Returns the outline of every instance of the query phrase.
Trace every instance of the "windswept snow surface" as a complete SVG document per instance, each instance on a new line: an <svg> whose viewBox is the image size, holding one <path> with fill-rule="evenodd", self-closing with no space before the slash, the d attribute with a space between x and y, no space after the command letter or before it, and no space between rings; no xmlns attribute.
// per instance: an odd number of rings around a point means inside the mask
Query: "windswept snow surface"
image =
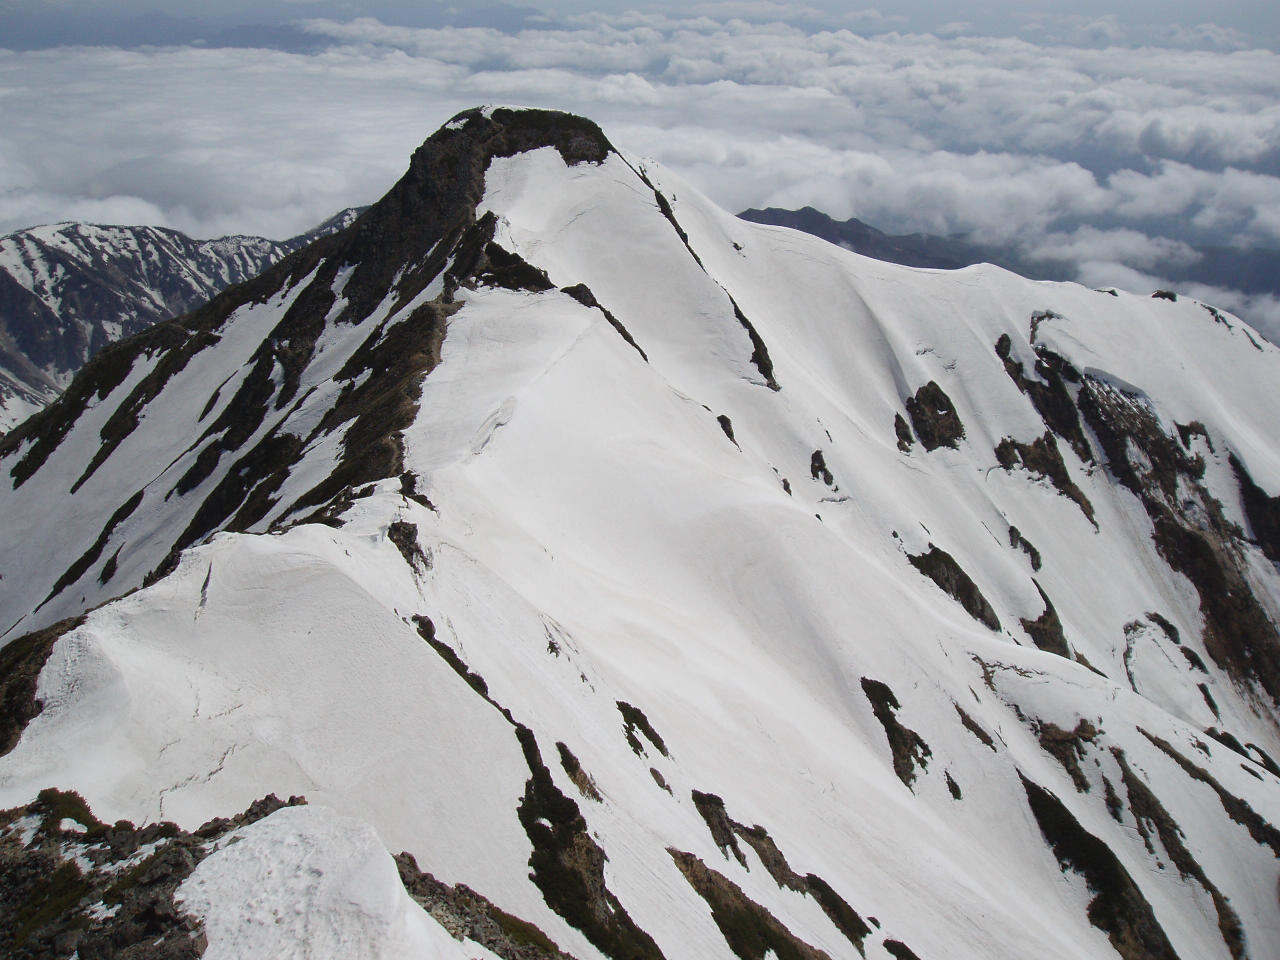
<svg viewBox="0 0 1280 960"><path fill-rule="evenodd" d="M531 834L516 815L537 774L517 730L529 728L555 788L574 801L603 853L605 885L668 959L735 955L671 851L696 855L800 939L833 957L898 957L896 940L922 958L1116 957L1088 910L1101 881L1081 872L1082 853L1050 848L1028 781L1113 854L1178 958L1280 957L1276 904L1280 810L1276 705L1257 683L1233 675L1207 646L1200 595L1157 550L1143 501L1115 479L1093 431L1083 427L1089 458L1056 439L1076 500L1021 465L1002 470L995 451L1004 438L1032 445L1047 424L996 353L1001 336L1032 379L1041 346L1093 381L1122 387L1170 435L1195 422L1185 448L1204 460L1202 487L1246 536L1231 548L1275 635L1280 574L1256 543L1230 456L1271 496L1280 491L1280 350L1205 307L1025 280L992 267L928 272L865 259L800 233L735 220L663 170L622 155L569 165L549 147L491 160L478 213L495 216L494 243L545 272L556 289L587 285L598 308L567 292L464 282L402 444L418 497L394 477L361 487L329 525L292 506L340 463L348 425L319 428L345 388L344 364L448 287L435 282L409 302L393 295L358 322L338 320L351 275L339 271L319 313L325 325L291 399L188 493L174 483L199 458L205 428L232 397L261 339L314 292L323 264L222 322L216 343L173 372L132 431L73 496L66 493L98 449L104 416L146 375L141 365L75 422L29 482L0 492L6 536L42 547L0 557L0 625L8 641L140 586L226 476L254 468L241 454L272 430L306 439L298 460L261 518L203 539L149 586L99 607L57 641L38 682L43 709L0 765L0 807L25 802L45 785L80 790L99 817L198 824L274 791L337 810L283 809L204 862L183 890L209 926L209 956L306 956L298 940L350 936L350 955L447 956L454 945L399 895L381 851L408 851L442 882L466 884L584 960L601 952L549 904L530 875ZM943 389L965 430L955 446L899 445L893 420L928 382ZM804 892L776 877L744 832L762 826L795 875L820 879L870 925L861 948ZM910 562L944 549L981 590L1000 628L983 625ZM140 504L107 534L96 561L35 609L135 490ZM742 856L712 834L694 792L721 797ZM1058 614L1068 655L1037 647L1028 625L1046 613L1046 597ZM561 763L558 742L579 761L598 799ZM1246 757L1205 734L1210 726L1249 746ZM270 870L274 878L256 902L243 889ZM114 577L100 583L101 561L119 551ZM1010 526L1039 552L1035 568ZM655 736L626 719L638 709Z"/></svg>
<svg viewBox="0 0 1280 960"><path fill-rule="evenodd" d="M382 960L422 957L443 960L482 960L494 956L478 944L458 944L407 895L392 860L369 825L320 807L288 807L225 838L179 889L178 899L185 909L202 920L209 943L203 960L302 960L319 957L354 957Z"/></svg>

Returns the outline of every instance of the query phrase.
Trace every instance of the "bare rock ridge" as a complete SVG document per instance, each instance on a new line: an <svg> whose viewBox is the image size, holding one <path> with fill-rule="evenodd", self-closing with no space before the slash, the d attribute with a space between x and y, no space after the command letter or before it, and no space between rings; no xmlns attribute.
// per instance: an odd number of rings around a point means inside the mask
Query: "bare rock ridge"
<svg viewBox="0 0 1280 960"><path fill-rule="evenodd" d="M1274 912L1280 816L1280 424L1280 349L1250 337L1248 325L1190 300L1109 295L978 266L953 274L870 261L811 237L730 217L669 172L618 150L590 120L548 111L484 107L459 114L422 144L389 194L354 218L190 311L100 349L51 405L0 439L0 913L0 951L17 957L144 960L338 953L447 960L674 960L1264 958L1280 955Z"/></svg>

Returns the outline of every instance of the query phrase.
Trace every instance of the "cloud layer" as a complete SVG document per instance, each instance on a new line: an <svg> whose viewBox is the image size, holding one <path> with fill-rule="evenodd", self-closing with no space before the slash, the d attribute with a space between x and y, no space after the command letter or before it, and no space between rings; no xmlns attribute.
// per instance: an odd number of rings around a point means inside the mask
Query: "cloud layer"
<svg viewBox="0 0 1280 960"><path fill-rule="evenodd" d="M340 207L375 199L397 178L414 146L454 112L479 102L510 102L574 110L599 120L617 144L675 168L727 208L812 205L838 217L856 216L889 231L962 234L1081 264L1081 279L1158 277L1162 266L1188 256L1187 242L1280 247L1280 56L1208 28L1183 36L1183 48L1070 44L975 36L958 23L945 36L883 32L871 36L804 25L829 15L759 0L738 1L690 13L581 14L559 28L506 33L490 28L404 28L371 20L306 20L301 28L327 48L307 56L270 50L175 48L131 50L84 47L0 55L0 232L51 219L149 220L203 235L231 232L295 234ZM1080 35L1081 25L1058 24L1046 36Z"/></svg>

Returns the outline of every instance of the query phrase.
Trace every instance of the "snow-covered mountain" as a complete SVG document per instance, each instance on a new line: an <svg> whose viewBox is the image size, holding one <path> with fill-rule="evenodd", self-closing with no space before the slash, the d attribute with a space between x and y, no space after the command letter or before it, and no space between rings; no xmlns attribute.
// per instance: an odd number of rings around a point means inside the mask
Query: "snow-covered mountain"
<svg viewBox="0 0 1280 960"><path fill-rule="evenodd" d="M350 224L359 211L346 209L313 230L284 242L249 236L229 236L211 240L196 240L166 228L68 223L37 227L0 237L0 434L54 399L88 358L106 345L199 306L226 287L248 280L284 256Z"/></svg>
<svg viewBox="0 0 1280 960"><path fill-rule="evenodd" d="M855 218L839 221L809 206L798 210L775 208L742 210L738 216L751 222L791 227L819 237L863 255L906 265L954 269L981 263L993 263L1030 278L1044 280L1067 280L1079 277L1079 264L1064 252L1037 250L1035 245L979 243L966 239L926 234L890 235ZM1280 297L1280 251L1262 247L1248 248L1188 245L1186 257L1171 257L1147 268L1156 269L1166 286L1210 287L1229 297L1231 290L1247 296ZM1258 316L1259 328L1266 322L1265 316Z"/></svg>
<svg viewBox="0 0 1280 960"><path fill-rule="evenodd" d="M1280 856L1280 499L1280 351L1233 318L1188 300L1149 299L1026 280L993 267L931 272L865 259L806 235L734 219L668 173L616 150L591 122L550 112L484 109L460 114L418 149L402 182L357 220L184 317L101 351L54 404L0 441L0 631L0 892L12 956L69 956L80 944L161 942L172 956L239 957L913 958L1266 958L1280 956L1276 911Z"/></svg>
<svg viewBox="0 0 1280 960"><path fill-rule="evenodd" d="M891 235L855 218L839 221L810 206L795 210L771 207L764 209L751 208L738 213L739 217L754 223L788 227L808 233L865 256L911 266L951 269L982 263L993 263L1011 269L1011 251L971 243L964 240L927 234ZM1016 270L1025 276L1026 270Z"/></svg>

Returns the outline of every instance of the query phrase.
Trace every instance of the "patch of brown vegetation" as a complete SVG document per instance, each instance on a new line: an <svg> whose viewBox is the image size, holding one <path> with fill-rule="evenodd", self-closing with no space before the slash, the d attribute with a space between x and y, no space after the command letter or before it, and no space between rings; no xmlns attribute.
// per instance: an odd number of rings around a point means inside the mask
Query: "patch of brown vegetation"
<svg viewBox="0 0 1280 960"><path fill-rule="evenodd" d="M716 417L717 421L728 439L736 446L738 446L734 433L731 420L728 416L723 414Z"/></svg>
<svg viewBox="0 0 1280 960"><path fill-rule="evenodd" d="M575 285L563 287L561 291L589 308L599 309L610 324L619 334L640 356L647 364L648 360L647 354L636 342L628 330L614 314L600 304L590 289L583 282Z"/></svg>
<svg viewBox="0 0 1280 960"><path fill-rule="evenodd" d="M1053 435L1047 431L1044 435L1029 444L1022 444L1006 436L995 449L995 455L1002 468L1009 472L1020 464L1031 474L1047 479L1058 492L1075 503L1090 522L1097 527L1094 510L1091 503L1071 478Z"/></svg>
<svg viewBox="0 0 1280 960"><path fill-rule="evenodd" d="M532 731L517 723L516 732L531 774L516 813L533 847L529 862L532 880L541 891L548 906L579 931L607 957L631 960L660 960L664 955L650 936L636 925L615 895L607 887L604 875L605 853L591 836L577 805L557 788L544 763Z"/></svg>
<svg viewBox="0 0 1280 960"><path fill-rule="evenodd" d="M198 960L207 943L199 924L174 902L177 888L215 847L210 843L287 805L306 803L295 796L285 803L270 795L234 818L212 820L190 834L167 822L137 827L125 820L109 826L95 818L81 795L48 788L32 804L0 812L0 953L12 960L43 960L50 957L119 958L123 960ZM34 819L37 823L34 835L25 845L13 824ZM84 829L63 830L66 819L81 825ZM96 905L110 910L108 916L90 909Z"/></svg>
<svg viewBox="0 0 1280 960"><path fill-rule="evenodd" d="M1041 569L1042 563L1041 555L1034 545L1023 536L1017 527L1010 525L1009 530L1010 545L1015 548L1020 548L1028 557L1033 570L1037 572Z"/></svg>
<svg viewBox="0 0 1280 960"><path fill-rule="evenodd" d="M420 870L414 857L405 851L395 857L401 880L410 896L426 910L456 940L469 940L482 946L504 960L573 960L572 956L563 951L537 926L502 910L485 897L464 884L448 885L438 880L431 874Z"/></svg>
<svg viewBox="0 0 1280 960"><path fill-rule="evenodd" d="M1060 619L1052 603L1038 582L1033 579L1033 583L1036 587L1045 605L1045 611L1035 620L1020 618L1021 625L1039 649L1071 660L1071 650L1066 638Z"/></svg>
<svg viewBox="0 0 1280 960"><path fill-rule="evenodd" d="M1042 379L1027 377L1022 362L1012 359L1011 340L1007 334L1002 334L995 345L995 353L1001 359L1007 373L1021 392L1028 397L1045 424L1051 431L1068 442L1082 462L1092 462L1092 453L1083 431L1075 401L1066 383L1078 383L1081 379L1079 373L1061 357L1042 347L1036 348L1035 374ZM1037 325L1033 316L1033 325Z"/></svg>
<svg viewBox="0 0 1280 960"><path fill-rule="evenodd" d="M695 855L669 848L669 854L695 891L708 903L715 921L731 950L742 960L764 960L770 953L779 960L831 960L828 954L798 939L763 906L746 896L742 889L720 873L708 867Z"/></svg>
<svg viewBox="0 0 1280 960"><path fill-rule="evenodd" d="M1242 462L1234 453L1228 459L1240 486L1243 503L1253 539L1273 563L1280 564L1280 496L1270 496L1255 483Z"/></svg>
<svg viewBox="0 0 1280 960"><path fill-rule="evenodd" d="M990 629L999 632L1001 626L996 613L974 582L963 570L951 555L930 543L928 552L921 555L907 555L908 562L959 603L970 616Z"/></svg>
<svg viewBox="0 0 1280 960"><path fill-rule="evenodd" d="M1280 634L1252 590L1238 544L1244 533L1226 518L1221 505L1201 484L1205 466L1202 458L1189 458L1176 440L1163 432L1151 406L1143 399L1092 378L1086 378L1080 396L1081 410L1106 452L1111 473L1139 499L1153 524L1156 549L1171 567L1188 578L1196 588L1204 621L1203 643L1213 660L1239 682L1255 682L1280 705Z"/></svg>
<svg viewBox="0 0 1280 960"><path fill-rule="evenodd" d="M693 791L693 800L726 860L731 848L744 870L750 868L736 841L739 837L752 848L771 877L779 886L814 898L831 921L860 953L864 953L863 941L871 930L857 912L822 878L812 873L803 876L794 871L773 839L762 825L745 826L728 816L723 800L719 796Z"/></svg>
<svg viewBox="0 0 1280 960"><path fill-rule="evenodd" d="M812 479L821 481L833 490L839 488L835 485L834 476L825 463L825 459L822 449L812 451L810 469Z"/></svg>
<svg viewBox="0 0 1280 960"><path fill-rule="evenodd" d="M747 319L734 298L725 291L730 301L735 317L747 333L753 349L750 361L756 367L768 388L776 392L781 389L774 377L774 368L766 345L753 324Z"/></svg>
<svg viewBox="0 0 1280 960"><path fill-rule="evenodd" d="M420 576L424 575L431 569L431 561L419 543L417 526L409 521L396 520L389 525L387 536L413 571Z"/></svg>
<svg viewBox="0 0 1280 960"><path fill-rule="evenodd" d="M710 831L713 840L727 860L731 850L741 866L748 869L746 858L737 843L735 825L726 814L724 800L719 796L694 790L691 796L696 808Z"/></svg>
<svg viewBox="0 0 1280 960"><path fill-rule="evenodd" d="M1044 838L1051 848L1063 870L1070 870L1082 876L1093 896L1086 909L1090 923L1107 934L1112 946L1124 960L1179 960L1177 955L1144 896L1128 872L1105 843L1085 830L1057 797L1020 774L1030 807Z"/></svg>
<svg viewBox="0 0 1280 960"><path fill-rule="evenodd" d="M997 750L993 738L957 704L953 704L957 713L966 729L984 744L994 752Z"/></svg>
<svg viewBox="0 0 1280 960"><path fill-rule="evenodd" d="M1254 810L1246 801L1231 794L1209 773L1185 757L1166 741L1140 728L1139 732L1179 766L1192 779L1207 785L1217 794L1224 810L1233 821L1245 827L1256 843L1268 846L1276 857L1280 857L1280 832Z"/></svg>
<svg viewBox="0 0 1280 960"><path fill-rule="evenodd" d="M1246 960L1244 933L1238 916L1231 907L1227 899L1209 879L1183 842L1183 832L1144 781L1128 766L1123 750L1112 748L1111 753L1119 765L1137 827L1150 853L1156 854L1151 839L1153 828L1169 858L1178 870L1181 879L1195 879L1213 901L1218 918L1220 932L1234 960Z"/></svg>
<svg viewBox="0 0 1280 960"><path fill-rule="evenodd" d="M915 395L906 399L905 405L916 435L928 452L943 446L958 448L959 441L965 437L965 432L952 401L935 381L930 381L917 390Z"/></svg>
<svg viewBox="0 0 1280 960"><path fill-rule="evenodd" d="M602 797L594 780L584 769L578 759L564 742L557 742L556 746L559 754L562 767L581 795L596 802L602 802Z"/></svg>
<svg viewBox="0 0 1280 960"><path fill-rule="evenodd" d="M1203 422L1194 420L1187 424L1174 424L1183 447L1189 451L1191 447L1191 437L1200 436L1205 440L1211 452L1214 452L1214 445Z"/></svg>
<svg viewBox="0 0 1280 960"><path fill-rule="evenodd" d="M958 801L962 799L962 793L961 789L949 772L944 771L944 778L949 791L954 800Z"/></svg>
<svg viewBox="0 0 1280 960"><path fill-rule="evenodd" d="M863 677L861 681L861 686L871 705L874 714L884 730L891 750L894 770L899 778L910 790L916 777L916 765L927 770L931 750L919 734L903 725L897 720L896 713L900 708L900 704L890 688L882 682Z"/></svg>
<svg viewBox="0 0 1280 960"><path fill-rule="evenodd" d="M637 729L663 757L669 756L665 743L640 709L624 701L617 701L616 705L623 719L624 733L629 746L637 756L643 756L645 752L642 744L636 734Z"/></svg>
<svg viewBox="0 0 1280 960"><path fill-rule="evenodd" d="M42 606L67 587L78 581L99 558L115 528L132 514L142 502L144 492L140 490L113 513L95 541L64 573L58 580L40 606Z"/></svg>
<svg viewBox="0 0 1280 960"><path fill-rule="evenodd" d="M1067 731L1051 723L1043 722L1036 725L1037 737L1042 748L1059 762L1069 774L1078 792L1087 793L1090 789L1090 783L1080 766L1079 761L1085 757L1087 744L1092 744L1096 739L1099 731L1090 721L1081 718L1073 730Z"/></svg>
<svg viewBox="0 0 1280 960"><path fill-rule="evenodd" d="M765 343L753 324L745 315L736 300L721 286L729 301L736 319L746 332L752 345L752 354L749 360L757 369L767 387L775 392L781 389L775 378L772 361ZM706 268L701 259L692 246L688 235L676 218L671 204L646 175L643 170L632 167L633 171L642 182L653 191L655 201L662 215L671 225L687 250L701 269L706 273Z"/></svg>
<svg viewBox="0 0 1280 960"><path fill-rule="evenodd" d="M920 960L920 958L905 944L900 941L892 939L885 939L882 944L885 950L889 953L897 960Z"/></svg>
<svg viewBox="0 0 1280 960"><path fill-rule="evenodd" d="M900 451L905 453L909 451L914 443L915 439L908 425L900 413L895 413L894 424L897 446Z"/></svg>
<svg viewBox="0 0 1280 960"><path fill-rule="evenodd" d="M459 677L463 680L477 693L512 722L510 713L490 697L487 684L481 676L473 672L452 648L437 637L434 623L426 615L414 615L412 619L419 634Z"/></svg>

